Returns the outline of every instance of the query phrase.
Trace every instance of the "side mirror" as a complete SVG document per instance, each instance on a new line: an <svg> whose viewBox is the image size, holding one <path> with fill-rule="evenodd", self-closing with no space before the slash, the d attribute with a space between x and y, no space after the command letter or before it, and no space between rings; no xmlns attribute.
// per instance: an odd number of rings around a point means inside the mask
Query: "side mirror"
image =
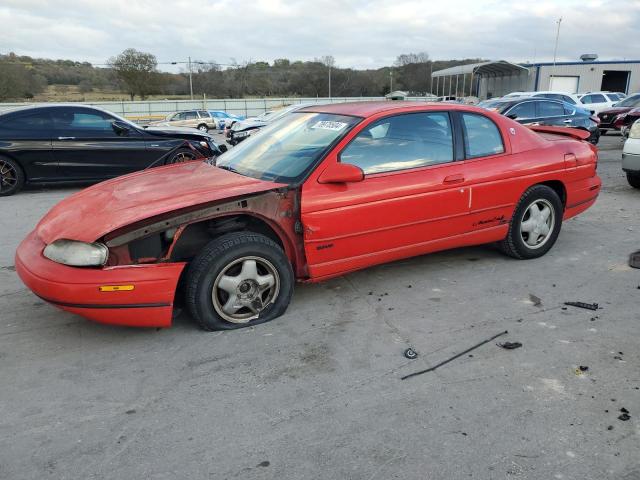
<svg viewBox="0 0 640 480"><path fill-rule="evenodd" d="M345 163L338 162L329 166L323 171L317 181L324 184L333 183L348 183L359 182L364 179L364 173L362 169L354 165Z"/></svg>
<svg viewBox="0 0 640 480"><path fill-rule="evenodd" d="M517 114L511 113L513 114L508 114L507 117L508 118L515 120L518 118Z"/></svg>
<svg viewBox="0 0 640 480"><path fill-rule="evenodd" d="M225 153L228 149L228 147L224 144L218 144L217 146L219 151L222 153Z"/></svg>
<svg viewBox="0 0 640 480"><path fill-rule="evenodd" d="M112 127L116 134L123 136L127 136L128 135L130 130L129 126L122 122L118 121L114 121L113 123L112 121Z"/></svg>

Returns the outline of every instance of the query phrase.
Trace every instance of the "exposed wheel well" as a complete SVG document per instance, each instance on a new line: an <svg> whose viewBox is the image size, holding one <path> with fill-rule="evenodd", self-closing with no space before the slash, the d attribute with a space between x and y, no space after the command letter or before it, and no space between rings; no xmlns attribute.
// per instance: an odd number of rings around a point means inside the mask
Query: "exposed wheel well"
<svg viewBox="0 0 640 480"><path fill-rule="evenodd" d="M544 185L549 187L554 190L559 197L562 203L563 207L566 206L566 202L567 198L566 189L565 185L560 181L556 180L551 180L549 181L541 182L540 185Z"/></svg>
<svg viewBox="0 0 640 480"><path fill-rule="evenodd" d="M272 240L284 250L286 250L280 237L267 222L251 215L230 215L203 221L188 225L182 233L175 245L171 256L171 260L176 261L189 261L199 253L203 247L213 239L227 233L243 231L248 231L261 234Z"/></svg>

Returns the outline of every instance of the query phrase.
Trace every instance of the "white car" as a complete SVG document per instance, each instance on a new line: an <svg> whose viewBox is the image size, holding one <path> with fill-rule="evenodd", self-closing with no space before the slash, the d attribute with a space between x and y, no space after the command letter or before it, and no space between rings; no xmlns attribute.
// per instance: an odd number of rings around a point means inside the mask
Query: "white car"
<svg viewBox="0 0 640 480"><path fill-rule="evenodd" d="M623 99L618 93L606 92L588 92L580 96L580 101L584 104L587 109L591 110L596 114L605 109L610 108Z"/></svg>
<svg viewBox="0 0 640 480"><path fill-rule="evenodd" d="M577 95L569 93L556 91L524 91L520 92L513 92L504 96L503 98L521 97L538 97L550 99L563 101L573 105L582 106L582 105Z"/></svg>
<svg viewBox="0 0 640 480"><path fill-rule="evenodd" d="M622 169L626 174L629 184L636 189L640 189L640 120L636 120L630 128L628 137L624 144L622 156Z"/></svg>

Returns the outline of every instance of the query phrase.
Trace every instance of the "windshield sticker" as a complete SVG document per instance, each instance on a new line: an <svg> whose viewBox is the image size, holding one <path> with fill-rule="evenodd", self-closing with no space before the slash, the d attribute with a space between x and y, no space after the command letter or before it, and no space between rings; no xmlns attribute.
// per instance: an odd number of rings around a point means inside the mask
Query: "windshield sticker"
<svg viewBox="0 0 640 480"><path fill-rule="evenodd" d="M315 129L324 129L328 130L339 131L346 127L348 124L343 122L329 121L319 121L310 128Z"/></svg>

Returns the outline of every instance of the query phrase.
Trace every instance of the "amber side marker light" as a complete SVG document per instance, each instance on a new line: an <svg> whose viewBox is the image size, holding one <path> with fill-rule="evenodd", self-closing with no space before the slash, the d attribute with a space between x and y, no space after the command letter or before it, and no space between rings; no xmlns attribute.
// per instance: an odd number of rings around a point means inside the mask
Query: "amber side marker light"
<svg viewBox="0 0 640 480"><path fill-rule="evenodd" d="M131 291L135 289L134 285L106 285L104 286L100 286L99 289L100 292L106 292L127 291Z"/></svg>

